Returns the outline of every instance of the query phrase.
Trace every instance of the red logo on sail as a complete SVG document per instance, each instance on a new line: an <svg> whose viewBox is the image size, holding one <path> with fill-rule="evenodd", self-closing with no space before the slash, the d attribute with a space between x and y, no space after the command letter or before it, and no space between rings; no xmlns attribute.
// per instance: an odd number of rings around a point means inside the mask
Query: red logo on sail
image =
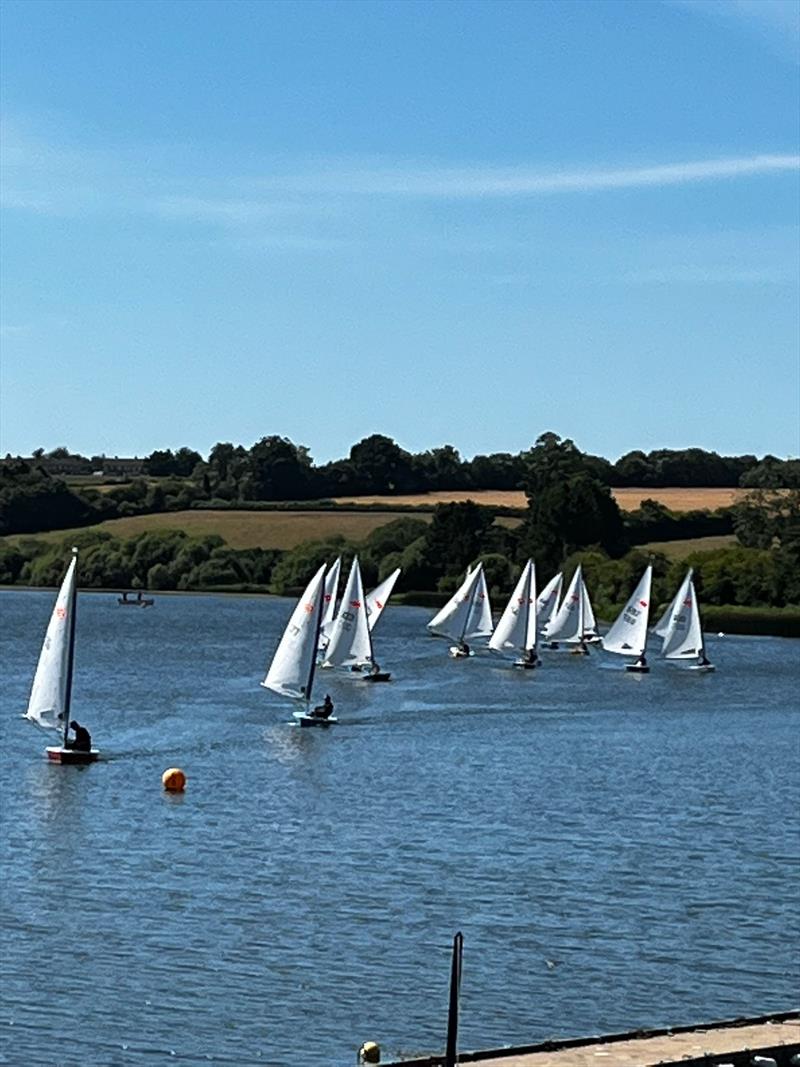
<svg viewBox="0 0 800 1067"><path fill-rule="evenodd" d="M350 601L350 606L356 609L360 608L361 607L361 603L358 599Z"/></svg>
<svg viewBox="0 0 800 1067"><path fill-rule="evenodd" d="M309 602L305 604L304 609L308 614L312 614L315 610L315 606L313 602Z"/></svg>
<svg viewBox="0 0 800 1067"><path fill-rule="evenodd" d="M647 606L647 602L644 600L640 600L640 602L639 602L641 607L646 608Z"/></svg>
<svg viewBox="0 0 800 1067"><path fill-rule="evenodd" d="M65 608L61 607L56 607L56 616L62 620L66 618L67 612Z"/></svg>

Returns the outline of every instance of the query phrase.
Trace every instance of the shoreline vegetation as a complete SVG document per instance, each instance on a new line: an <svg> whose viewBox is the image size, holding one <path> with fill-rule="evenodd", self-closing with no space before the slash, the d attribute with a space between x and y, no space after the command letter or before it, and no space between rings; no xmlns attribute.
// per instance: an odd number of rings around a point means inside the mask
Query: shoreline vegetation
<svg viewBox="0 0 800 1067"><path fill-rule="evenodd" d="M703 633L745 636L771 636L789 638L800 638L800 607L771 608L767 607L751 608L733 605L707 606L702 611ZM159 591L159 597L182 597L215 596L249 599L274 598L293 602L302 591L299 587L287 590L284 594L277 594L264 587L229 588L217 586L206 588ZM403 607L420 607L435 610L445 604L450 594L419 591L392 594L392 605ZM126 590L118 587L78 587L81 594L104 596L116 598ZM0 591L50 592L54 586L25 586L0 583ZM598 623L608 625L613 615L608 618L598 615ZM654 610L654 615L667 605L663 604ZM623 603L615 606L616 611L621 610Z"/></svg>
<svg viewBox="0 0 800 1067"><path fill-rule="evenodd" d="M352 449L362 466L384 467L370 479L361 470L362 495L319 499L282 497L277 488L280 470L284 489L293 484L285 468L290 459L309 466L301 451L281 439L264 439L250 450L233 450L228 466L239 461L238 474L213 472L214 454L182 478L154 473L111 488L74 490L42 468L12 459L0 468L0 585L54 588L61 580L65 557L73 543L81 550L81 587L91 589L292 595L304 586L310 573L341 555L346 565L358 553L366 585L374 586L398 566L403 570L395 601L437 607L458 587L466 568L481 559L494 602L507 597L528 557L535 559L540 586L560 569L567 580L580 562L599 617L614 618L649 560L653 563L653 611L666 606L691 565L708 630L800 636L800 487L791 487L797 461L751 463L739 488L717 484L692 487L684 476L677 485L648 489L609 486L608 463L580 452L572 442L547 433L519 461L515 485L470 489L430 488L426 493L374 492L386 482L388 460L410 464L415 459L378 434ZM690 451L657 455L689 457Z"/></svg>

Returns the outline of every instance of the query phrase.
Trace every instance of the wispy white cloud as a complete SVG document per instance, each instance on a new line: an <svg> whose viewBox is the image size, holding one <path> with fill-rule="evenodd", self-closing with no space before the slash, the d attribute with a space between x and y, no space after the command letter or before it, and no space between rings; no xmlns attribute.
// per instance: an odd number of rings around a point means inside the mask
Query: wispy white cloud
<svg viewBox="0 0 800 1067"><path fill-rule="evenodd" d="M682 8L697 15L757 36L774 52L797 63L800 59L800 3L796 0L667 0L673 6Z"/></svg>
<svg viewBox="0 0 800 1067"><path fill-rule="evenodd" d="M306 160L294 169L279 168L266 158L255 173L199 174L188 154L176 148L171 154L162 148L110 152L42 140L13 123L2 123L2 192L5 209L58 214L137 214L233 228L275 225L288 217L347 216L358 200L424 199L445 201L525 198L610 192L771 177L800 172L800 154L776 153L615 166L557 168L430 165L389 159L368 162L338 159Z"/></svg>
<svg viewBox="0 0 800 1067"><path fill-rule="evenodd" d="M299 204L266 200L243 200L224 197L170 196L156 199L148 204L154 213L170 219L237 225L249 225L298 213L300 209Z"/></svg>
<svg viewBox="0 0 800 1067"><path fill-rule="evenodd" d="M759 154L745 157L733 157L632 167L553 170L484 167L411 169L399 165L381 168L345 170L328 169L324 174L297 174L290 181L294 189L337 194L452 199L522 197L660 187L800 172L800 154Z"/></svg>

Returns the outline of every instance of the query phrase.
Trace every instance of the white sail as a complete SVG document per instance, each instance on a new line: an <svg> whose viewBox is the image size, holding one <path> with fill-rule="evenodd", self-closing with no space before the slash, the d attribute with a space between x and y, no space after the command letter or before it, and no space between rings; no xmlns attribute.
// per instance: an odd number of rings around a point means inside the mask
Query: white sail
<svg viewBox="0 0 800 1067"><path fill-rule="evenodd" d="M653 629L654 634L659 637L664 638L670 628L673 617L676 613L685 598L689 581L691 581L693 576L693 568L690 568L673 599Z"/></svg>
<svg viewBox="0 0 800 1067"><path fill-rule="evenodd" d="M371 636L368 624L363 586L357 555L353 560L339 611L330 630L330 639L325 653L324 666L340 667L361 664L371 664L373 659Z"/></svg>
<svg viewBox="0 0 800 1067"><path fill-rule="evenodd" d="M548 640L576 643L582 639L584 627L584 609L582 567L579 563L572 578L560 608L546 629L546 636Z"/></svg>
<svg viewBox="0 0 800 1067"><path fill-rule="evenodd" d="M563 572L558 572L546 585L536 600L536 612L541 632L546 634L548 629L558 610L563 580Z"/></svg>
<svg viewBox="0 0 800 1067"><path fill-rule="evenodd" d="M431 633L457 641L464 640L472 614L472 608L477 586L483 574L483 564L479 563L474 570L468 571L467 576L457 591L426 626Z"/></svg>
<svg viewBox="0 0 800 1067"><path fill-rule="evenodd" d="M702 630L695 589L691 571L687 575L681 587L682 599L673 613L669 628L664 636L662 654L669 659L685 659L703 656L704 650Z"/></svg>
<svg viewBox="0 0 800 1067"><path fill-rule="evenodd" d="M63 580L50 618L37 666L25 717L44 728L63 730L65 726L65 713L68 699L67 682L71 624L70 614L74 606L73 592L76 580L77 553L75 552Z"/></svg>
<svg viewBox="0 0 800 1067"><path fill-rule="evenodd" d="M401 568L396 568L388 577L366 596L367 614L369 629L373 630L385 607L401 572Z"/></svg>
<svg viewBox="0 0 800 1067"><path fill-rule="evenodd" d="M491 635L493 628L492 614L485 574L482 563L478 567L479 574L462 638L462 640L471 640L478 637L487 637Z"/></svg>
<svg viewBox="0 0 800 1067"><path fill-rule="evenodd" d="M338 586L342 561L340 555L331 566L325 575L323 612L320 627L320 632L326 639L336 614Z"/></svg>
<svg viewBox="0 0 800 1067"><path fill-rule="evenodd" d="M310 700L324 592L325 565L322 565L310 582L297 604L280 641L262 685L282 695L294 698Z"/></svg>
<svg viewBox="0 0 800 1067"><path fill-rule="evenodd" d="M652 576L652 565L648 565L634 592L618 617L603 639L603 650L623 655L640 656L644 654L647 637L647 627Z"/></svg>
<svg viewBox="0 0 800 1067"><path fill-rule="evenodd" d="M583 632L582 636L585 638L597 638L596 620L588 593L585 581L582 579L581 583L582 599L583 627Z"/></svg>
<svg viewBox="0 0 800 1067"><path fill-rule="evenodd" d="M499 652L513 650L523 655L536 648L536 606L535 569L533 561L529 559L526 564L494 632L488 643L489 648Z"/></svg>

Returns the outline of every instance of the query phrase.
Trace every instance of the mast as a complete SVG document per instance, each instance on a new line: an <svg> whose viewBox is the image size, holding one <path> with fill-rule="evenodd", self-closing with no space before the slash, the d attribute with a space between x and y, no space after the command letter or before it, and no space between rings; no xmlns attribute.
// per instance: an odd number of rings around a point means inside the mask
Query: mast
<svg viewBox="0 0 800 1067"><path fill-rule="evenodd" d="M470 598L469 607L465 615L464 621L459 641L460 644L464 644L464 636L470 619L478 584L478 579L473 584ZM482 565L478 563L476 570Z"/></svg>
<svg viewBox="0 0 800 1067"><path fill-rule="evenodd" d="M74 664L74 654L76 623L77 591L77 563L76 564L76 572L74 576L70 595L69 614L69 630L67 670L65 690L63 747L66 747L69 728ZM77 561L78 551L74 546L72 550L73 558Z"/></svg>
<svg viewBox="0 0 800 1067"><path fill-rule="evenodd" d="M313 646L314 650L318 649L322 617L325 603L324 590L324 579L319 590L318 601L316 608L315 635ZM305 688L305 696L307 707L310 703L312 689L316 668L317 654L311 655L309 675L307 684Z"/></svg>
<svg viewBox="0 0 800 1067"><path fill-rule="evenodd" d="M584 585L583 580L582 565L579 564L580 571L579 594L578 627L579 645L584 646L585 613L584 608Z"/></svg>
<svg viewBox="0 0 800 1067"><path fill-rule="evenodd" d="M531 614L533 617L533 625L532 629L534 661L538 658L538 625L537 602L536 576L535 563L531 562L531 567L528 584L527 624L525 637L526 645L525 653L528 653L527 643L528 637L531 630Z"/></svg>

